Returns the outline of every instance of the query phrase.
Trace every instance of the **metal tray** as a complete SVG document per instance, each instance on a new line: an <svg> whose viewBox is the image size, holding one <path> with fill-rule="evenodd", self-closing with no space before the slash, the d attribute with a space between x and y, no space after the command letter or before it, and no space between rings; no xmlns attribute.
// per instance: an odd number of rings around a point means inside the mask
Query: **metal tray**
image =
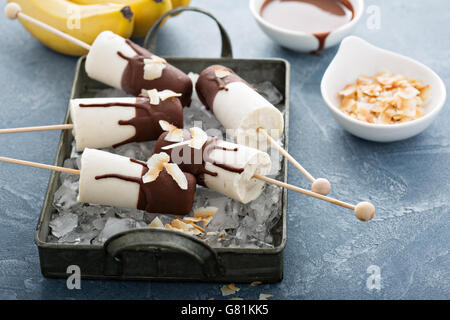
<svg viewBox="0 0 450 320"><path fill-rule="evenodd" d="M80 267L82 278L89 279L203 281L250 282L254 281L273 282L281 281L283 274L283 252L286 242L286 229L287 191L282 191L282 210L281 217L274 228L281 231L274 241L274 248L213 248L195 237L164 229L139 229L122 232L111 237L102 245L61 244L48 242L49 223L55 210L52 205L53 196L60 184L59 172L52 172L35 234L35 242L38 247L42 274L46 277L67 277L67 267L74 264ZM201 12L213 18L218 24L222 38L222 58L166 58L169 62L185 72L198 72L212 64L222 64L231 68L249 82L256 82L269 79L284 94L285 114L285 130L283 143L286 149L288 145L289 102L289 83L290 75L288 62L281 59L232 59L230 40L225 31L217 20L208 13L200 9L190 7L172 10L167 15L187 10ZM93 91L108 87L86 76L84 65L86 57L81 57L77 63L71 98L90 97ZM61 167L65 159L70 157L72 137L71 131L62 130L54 164ZM154 47L157 29L164 16L150 31L144 45L154 51ZM285 160L281 164L280 176L287 182L287 164ZM69 111L66 113L65 123L70 123Z"/></svg>

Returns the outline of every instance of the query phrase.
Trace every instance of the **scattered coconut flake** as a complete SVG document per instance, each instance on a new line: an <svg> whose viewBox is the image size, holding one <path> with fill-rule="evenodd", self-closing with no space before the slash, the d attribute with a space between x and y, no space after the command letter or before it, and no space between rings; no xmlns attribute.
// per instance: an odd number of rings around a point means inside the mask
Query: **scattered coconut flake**
<svg viewBox="0 0 450 320"><path fill-rule="evenodd" d="M274 296L273 294L267 294L261 293L259 296L259 300L268 300L268 298L270 298Z"/></svg>
<svg viewBox="0 0 450 320"><path fill-rule="evenodd" d="M240 290L240 288L237 288L234 283L233 283L226 285L222 286L221 290L222 294L222 296L226 296L234 294Z"/></svg>
<svg viewBox="0 0 450 320"><path fill-rule="evenodd" d="M155 217L149 225L152 228L164 228L164 225L158 217Z"/></svg>
<svg viewBox="0 0 450 320"><path fill-rule="evenodd" d="M185 231L189 231L193 228L192 225L187 224L178 219L174 219L172 222L172 227Z"/></svg>
<svg viewBox="0 0 450 320"><path fill-rule="evenodd" d="M165 168L168 173L177 183L179 187L183 190L187 190L188 188L188 182L186 177L177 164L171 163L165 162L167 163L163 163L164 168Z"/></svg>
<svg viewBox="0 0 450 320"><path fill-rule="evenodd" d="M188 222L192 222L193 223L202 221L202 218L200 217L184 217L183 220Z"/></svg>
<svg viewBox="0 0 450 320"><path fill-rule="evenodd" d="M215 215L218 209L217 207L210 206L208 207L201 207L194 210L194 217L200 217L202 218L207 217L211 217Z"/></svg>
<svg viewBox="0 0 450 320"><path fill-rule="evenodd" d="M171 142L182 142L183 140L183 130L175 126L164 120L159 120L159 125L161 126L162 130L168 132L168 133L164 139L165 140Z"/></svg>
<svg viewBox="0 0 450 320"><path fill-rule="evenodd" d="M191 139L189 145L191 147L195 149L201 149L206 142L208 138L208 137L205 131L204 132L201 128L195 127L193 127L189 129L189 130L191 134Z"/></svg>
<svg viewBox="0 0 450 320"><path fill-rule="evenodd" d="M231 74L232 73L228 70L220 66L214 66L215 77L216 76L218 78L223 78Z"/></svg>
<svg viewBox="0 0 450 320"><path fill-rule="evenodd" d="M207 232L206 235L209 236L217 236L218 234L218 232L216 231L210 231L212 232Z"/></svg>
<svg viewBox="0 0 450 320"><path fill-rule="evenodd" d="M257 286L262 284L262 281L255 281L250 284L252 286Z"/></svg>
<svg viewBox="0 0 450 320"><path fill-rule="evenodd" d="M142 178L143 183L148 183L153 181L157 179L164 166L164 164L169 162L170 158L166 153L162 152L157 154L152 155L148 161L147 162L148 171Z"/></svg>
<svg viewBox="0 0 450 320"><path fill-rule="evenodd" d="M152 80L160 78L162 75L162 73L167 64L166 60L157 56L153 55L150 59L144 59L144 73L143 78L146 80Z"/></svg>

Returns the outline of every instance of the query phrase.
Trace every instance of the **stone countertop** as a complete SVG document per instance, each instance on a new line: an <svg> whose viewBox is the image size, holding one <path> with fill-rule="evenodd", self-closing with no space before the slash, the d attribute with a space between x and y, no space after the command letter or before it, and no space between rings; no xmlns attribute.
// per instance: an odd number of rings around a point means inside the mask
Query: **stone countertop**
<svg viewBox="0 0 450 320"><path fill-rule="evenodd" d="M264 35L253 20L248 8L248 1L239 0L227 1L193 0L192 5L207 9L221 21L231 37L235 58L279 57L287 59L292 65L291 84L290 151L315 177L328 177L334 187L330 196L353 203L368 199L377 207L376 218L369 223L360 223L345 209L289 191L288 222L288 239L285 251L285 273L283 282L258 286L236 285L242 289L234 296L256 300L261 292L273 294L275 299L450 299L450 214L450 127L448 123L450 112L447 102L440 115L424 133L402 142L381 144L364 141L345 132L332 117L321 98L319 86L321 77L338 49L333 47L319 55L301 54L281 48ZM99 281L82 280L80 290L67 290L65 279L46 279L41 275L37 249L33 237L49 177L49 171L9 164L0 165L0 299L196 299L221 298L220 284ZM63 121L73 79L76 59L50 51L40 44L17 22L9 21L2 16L0 22L2 33L0 52L0 81L1 99L0 128L45 124L57 124ZM379 11L381 15L380 28L369 28L370 10L364 14L354 33L377 45L417 59L435 70L450 88L450 41L444 27L450 19L450 3L445 0L435 0L432 5L423 1L366 0L366 6ZM218 31L213 22L195 13L185 13L167 22L160 32L158 54L163 55L214 57L221 51ZM0 136L1 155L52 164L60 132L41 132ZM371 265L380 269L381 287L378 291L367 286ZM308 187L308 181L290 165L289 182L296 185Z"/></svg>

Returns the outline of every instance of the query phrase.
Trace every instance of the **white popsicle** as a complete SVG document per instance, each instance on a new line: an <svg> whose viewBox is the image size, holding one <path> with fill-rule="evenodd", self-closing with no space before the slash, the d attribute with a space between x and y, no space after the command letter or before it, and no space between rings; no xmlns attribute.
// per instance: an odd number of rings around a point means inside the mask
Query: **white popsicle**
<svg viewBox="0 0 450 320"><path fill-rule="evenodd" d="M260 196L265 182L253 178L254 174L265 175L270 171L271 165L270 156L266 153L256 149L231 143L222 140L217 143L218 147L223 147L229 149L237 148L237 152L220 149L213 149L208 157L214 162L205 162L205 169L212 172L216 172L217 176L205 174L204 178L204 182L207 187L218 192L243 203L251 202ZM225 164L230 167L244 170L240 173L231 171L218 166L213 163Z"/></svg>
<svg viewBox="0 0 450 320"><path fill-rule="evenodd" d="M119 179L104 179L96 180L95 177L101 175L114 173L141 179L143 167L136 163L131 162L129 158L107 152L86 148L83 153L81 160L81 172L79 184L79 190L78 201L89 203L115 206L125 208L137 208L140 186L136 183Z"/></svg>

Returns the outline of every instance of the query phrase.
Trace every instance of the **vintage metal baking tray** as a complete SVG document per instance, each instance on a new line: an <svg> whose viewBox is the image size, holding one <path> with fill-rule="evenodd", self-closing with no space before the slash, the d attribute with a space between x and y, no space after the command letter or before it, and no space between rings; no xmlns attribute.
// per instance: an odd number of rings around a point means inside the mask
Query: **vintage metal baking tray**
<svg viewBox="0 0 450 320"><path fill-rule="evenodd" d="M286 227L287 193L284 189L281 194L281 216L274 228L274 248L213 248L200 239L178 232L162 229L139 229L122 232L111 237L102 245L67 244L53 243L47 240L50 231L49 222L55 210L52 205L54 194L60 184L60 173L52 171L35 235L35 242L39 251L41 270L45 277L68 277L67 268L71 265L80 266L82 278L91 279L204 281L250 282L254 281L273 282L280 281L283 276L283 252L286 242ZM208 13L196 8L173 9L172 14L184 10L201 12L210 16L218 23L222 38L222 58L166 58L169 62L185 72L198 72L212 64L220 64L230 67L251 83L269 79L284 96L285 131L283 145L288 148L289 98L289 63L281 59L232 59L230 39L218 21ZM85 57L81 57L77 63L71 98L90 97L96 90L105 89L106 86L89 78L85 72ZM64 130L61 134L54 164L61 167L65 159L70 156L73 138L70 131ZM287 182L287 164L285 160L281 163L279 178ZM158 23L150 32L144 44L154 44ZM69 111L65 119L65 123L70 123Z"/></svg>

